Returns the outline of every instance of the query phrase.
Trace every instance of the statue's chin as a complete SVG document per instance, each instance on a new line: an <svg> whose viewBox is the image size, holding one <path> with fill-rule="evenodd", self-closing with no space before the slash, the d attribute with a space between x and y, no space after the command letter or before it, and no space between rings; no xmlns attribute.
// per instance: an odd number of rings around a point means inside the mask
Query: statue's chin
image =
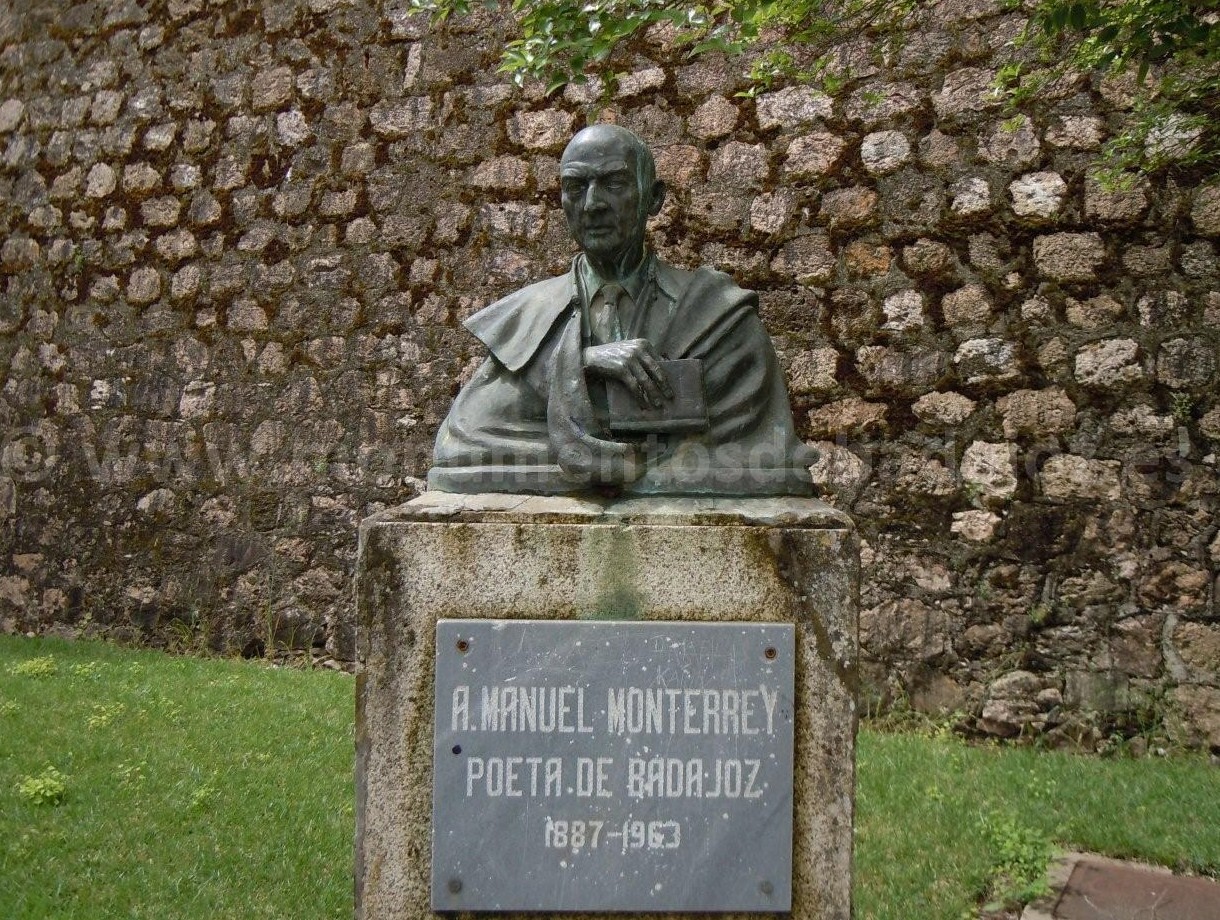
<svg viewBox="0 0 1220 920"><path fill-rule="evenodd" d="M634 241L626 245L612 246L605 245L605 241L586 236L582 242L582 249L595 266L600 266L613 270L628 270L637 264L642 253L642 241Z"/></svg>
<svg viewBox="0 0 1220 920"><path fill-rule="evenodd" d="M617 263L620 258L624 253L621 247L607 246L604 240L595 236L585 235L582 247L587 255L592 259L598 262L613 264Z"/></svg>

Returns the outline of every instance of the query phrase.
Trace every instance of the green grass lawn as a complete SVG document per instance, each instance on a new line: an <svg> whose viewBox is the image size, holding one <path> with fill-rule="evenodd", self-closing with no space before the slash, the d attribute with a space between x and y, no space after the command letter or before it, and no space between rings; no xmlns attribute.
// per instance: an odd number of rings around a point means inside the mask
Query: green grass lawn
<svg viewBox="0 0 1220 920"><path fill-rule="evenodd" d="M256 663L178 658L98 644L0 637L0 918L290 918L294 920L351 916L353 680L350 676L323 671L271 670ZM1198 757L1105 760L1005 747L974 747L953 738L861 731L859 748L856 901L860 920L957 920L973 911L1000 871L1043 860L1049 842L1220 874L1220 771Z"/></svg>
<svg viewBox="0 0 1220 920"><path fill-rule="evenodd" d="M97 644L4 638L0 643L0 879L0 917L13 918L314 918L351 916L353 679L340 673L275 670L240 661L188 659ZM22 777L38 775L51 765L66 777L66 795L58 807L31 803L15 789ZM48 656L55 672L39 676L27 662Z"/></svg>

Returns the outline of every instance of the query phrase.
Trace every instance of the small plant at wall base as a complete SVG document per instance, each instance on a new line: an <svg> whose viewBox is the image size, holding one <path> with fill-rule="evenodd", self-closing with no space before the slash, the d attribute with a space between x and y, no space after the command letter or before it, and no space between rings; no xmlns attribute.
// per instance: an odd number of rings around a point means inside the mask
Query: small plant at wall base
<svg viewBox="0 0 1220 920"><path fill-rule="evenodd" d="M757 52L749 71L756 92L782 80L819 84L832 95L852 81L851 68L837 52L846 43L868 33L874 62L885 62L936 3L932 0L720 0L708 3L685 3L678 0L591 0L587 2L512 0L508 8L520 27L520 37L506 44L500 68L518 83L543 80L548 92L597 76L614 79L606 62L622 43L651 26L665 25L693 57L709 51L730 53ZM1151 172L1167 167L1199 169L1206 177L1220 173L1220 6L1213 0L1189 4L1176 0L1122 0L1106 3L1071 0L1037 0L1021 42L1040 59L1037 70L1029 73L1016 61L1002 67L998 80L1015 106L1036 99L1050 81L1068 74L1136 74L1137 84L1132 120L1104 149L1105 177L1114 182L1129 174ZM411 0L412 9L430 14L435 22L472 11L474 0ZM483 7L496 10L501 4L485 0Z"/></svg>

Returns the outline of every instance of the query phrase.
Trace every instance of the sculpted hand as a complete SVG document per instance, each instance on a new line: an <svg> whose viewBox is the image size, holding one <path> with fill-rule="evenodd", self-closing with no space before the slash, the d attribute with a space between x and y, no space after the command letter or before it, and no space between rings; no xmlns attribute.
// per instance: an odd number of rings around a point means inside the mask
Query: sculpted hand
<svg viewBox="0 0 1220 920"><path fill-rule="evenodd" d="M649 341L641 338L587 347L583 353L585 369L601 377L618 380L634 392L641 404L656 408L673 396L672 389L658 356Z"/></svg>

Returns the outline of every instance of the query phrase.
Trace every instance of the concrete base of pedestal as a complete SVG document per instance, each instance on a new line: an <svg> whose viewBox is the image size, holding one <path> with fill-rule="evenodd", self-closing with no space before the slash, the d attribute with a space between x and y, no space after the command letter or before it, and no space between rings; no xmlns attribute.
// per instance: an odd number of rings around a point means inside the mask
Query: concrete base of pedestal
<svg viewBox="0 0 1220 920"><path fill-rule="evenodd" d="M429 917L435 625L442 618L603 619L794 622L797 632L793 884L793 913L798 920L849 920L851 895L858 583L858 544L851 520L820 502L805 498L640 498L618 501L500 494L466 495L433 492L368 519L361 525L358 570L358 645L356 915L359 920L396 920Z"/></svg>

